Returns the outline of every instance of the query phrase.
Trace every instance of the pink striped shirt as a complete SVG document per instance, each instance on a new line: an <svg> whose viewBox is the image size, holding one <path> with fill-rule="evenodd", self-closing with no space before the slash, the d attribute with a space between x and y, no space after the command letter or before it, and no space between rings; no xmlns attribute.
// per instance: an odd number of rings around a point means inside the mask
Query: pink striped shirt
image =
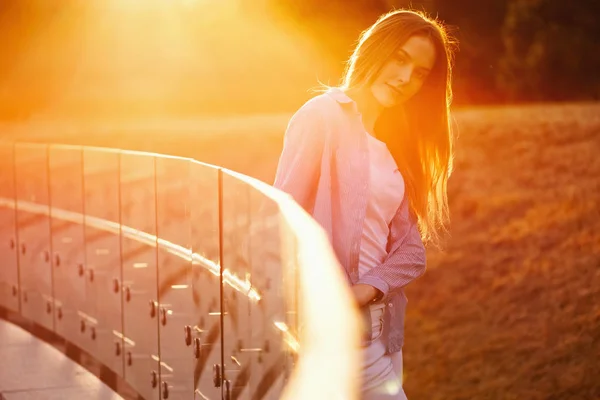
<svg viewBox="0 0 600 400"><path fill-rule="evenodd" d="M426 264L425 251L414 217L409 211L407 196L403 198L391 223L387 246L387 256L383 262L359 278L358 269L361 236L365 219L369 189L369 163L368 138L355 102L340 89L334 88L309 100L292 117L288 125L274 183L275 187L290 194L298 204L308 211L327 233L338 260L345 270L350 284L363 283L371 285L383 293L382 302L387 303L383 337L390 353L402 349L404 337L404 319L407 301L403 288L424 273Z"/></svg>

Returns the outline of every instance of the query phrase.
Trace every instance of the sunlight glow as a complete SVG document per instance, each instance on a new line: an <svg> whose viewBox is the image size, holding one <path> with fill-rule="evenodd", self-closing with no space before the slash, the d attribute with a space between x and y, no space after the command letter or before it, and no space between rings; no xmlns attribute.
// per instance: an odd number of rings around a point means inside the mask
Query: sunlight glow
<svg viewBox="0 0 600 400"><path fill-rule="evenodd" d="M175 290L180 289L185 289L189 288L189 285L185 284L177 284L175 285L171 285L171 289Z"/></svg>
<svg viewBox="0 0 600 400"><path fill-rule="evenodd" d="M395 380L390 380L386 381L384 385L385 391L388 394L393 396L399 393L401 389L401 385L398 379L393 379Z"/></svg>
<svg viewBox="0 0 600 400"><path fill-rule="evenodd" d="M84 218L86 225L118 235L122 234L123 236L152 247L158 247L174 255L204 268L216 276L220 276L220 266L211 260L209 260L196 253L192 254L190 250L184 247L155 236L133 228L100 218L85 215ZM82 214L56 208L49 210L47 206L24 201L18 201L16 205L16 209L38 214L51 216L53 218L80 224L82 220ZM255 302L259 301L262 297L256 288L254 288L249 280L244 280L228 270L223 271L223 282L235 290L247 296L251 301ZM15 204L14 200L0 197L0 207L15 208ZM148 267L147 263L134 263L133 268L144 268Z"/></svg>
<svg viewBox="0 0 600 400"><path fill-rule="evenodd" d="M166 369L170 372L172 373L174 370L173 368L164 362L160 362L160 365ZM154 361L159 362L160 360L158 356L153 354L151 357Z"/></svg>
<svg viewBox="0 0 600 400"><path fill-rule="evenodd" d="M129 338L124 336L122 333L115 330L112 331L112 332L114 336L124 341L125 343L126 344L130 346L135 346L136 344L134 341Z"/></svg>
<svg viewBox="0 0 600 400"><path fill-rule="evenodd" d="M260 112L276 107L278 112L284 111L280 103L291 104L295 96L281 90L292 82L314 83L315 49L300 35L282 21L275 22L250 1L228 0L90 0L62 3L52 15L47 12L39 22L20 23L23 31L30 32L15 45L14 66L2 80L10 85L4 92L20 94L16 102L25 102L42 93L47 101L35 111L45 116L77 118L92 116L133 118L140 116L204 115L208 116L242 108L252 108ZM271 91L277 95L260 95ZM30 80L31 75L41 79Z"/></svg>
<svg viewBox="0 0 600 400"><path fill-rule="evenodd" d="M80 318L87 320L89 322L94 325L98 324L98 320L85 313L81 311L77 311L77 315L78 314Z"/></svg>
<svg viewBox="0 0 600 400"><path fill-rule="evenodd" d="M298 353L300 350L300 345L297 338L293 336L288 327L284 322L275 321L274 323L275 327L283 333L283 337L284 341L290 348L293 352Z"/></svg>

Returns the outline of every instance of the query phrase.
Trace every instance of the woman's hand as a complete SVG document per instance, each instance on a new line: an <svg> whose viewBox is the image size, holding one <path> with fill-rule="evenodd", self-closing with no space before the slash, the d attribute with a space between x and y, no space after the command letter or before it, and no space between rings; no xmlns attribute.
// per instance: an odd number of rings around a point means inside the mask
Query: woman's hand
<svg viewBox="0 0 600 400"><path fill-rule="evenodd" d="M356 284L351 287L351 290L356 301L359 307L363 307L373 301L379 294L379 290L370 285L364 284Z"/></svg>

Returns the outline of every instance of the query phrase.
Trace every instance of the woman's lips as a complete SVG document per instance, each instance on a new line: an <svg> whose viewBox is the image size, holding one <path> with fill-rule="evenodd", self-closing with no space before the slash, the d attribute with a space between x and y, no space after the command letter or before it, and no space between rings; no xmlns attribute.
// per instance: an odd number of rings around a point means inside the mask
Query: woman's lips
<svg viewBox="0 0 600 400"><path fill-rule="evenodd" d="M388 86L396 96L402 96L403 94L403 92L399 89L394 86L387 84Z"/></svg>

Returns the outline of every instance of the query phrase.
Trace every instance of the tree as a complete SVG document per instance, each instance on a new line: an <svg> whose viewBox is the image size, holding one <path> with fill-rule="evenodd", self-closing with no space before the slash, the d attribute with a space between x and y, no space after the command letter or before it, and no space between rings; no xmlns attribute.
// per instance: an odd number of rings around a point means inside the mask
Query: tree
<svg viewBox="0 0 600 400"><path fill-rule="evenodd" d="M597 73L600 68L600 53L596 40L600 34L600 30L596 18L600 11L600 6L595 2L568 2L553 0L510 0L502 30L504 50L496 83L510 101L523 100L531 101L548 100L587 99L598 99L600 92L600 80Z"/></svg>

